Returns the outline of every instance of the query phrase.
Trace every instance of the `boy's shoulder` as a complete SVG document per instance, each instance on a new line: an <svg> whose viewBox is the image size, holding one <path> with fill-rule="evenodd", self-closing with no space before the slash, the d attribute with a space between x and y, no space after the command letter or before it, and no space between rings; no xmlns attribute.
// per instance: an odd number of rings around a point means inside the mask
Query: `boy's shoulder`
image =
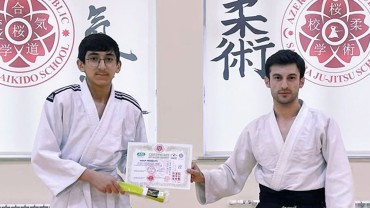
<svg viewBox="0 0 370 208"><path fill-rule="evenodd" d="M135 106L141 111L141 108L139 104L135 98L134 98L130 95L123 92L118 91L114 91L115 100L116 99L118 99L119 100L128 102Z"/></svg>
<svg viewBox="0 0 370 208"><path fill-rule="evenodd" d="M49 96L47 98L48 101L53 102L56 96L63 93L74 92L82 91L81 90L81 86L78 84L73 84L71 85L67 85L69 86L62 87L56 90L49 94Z"/></svg>

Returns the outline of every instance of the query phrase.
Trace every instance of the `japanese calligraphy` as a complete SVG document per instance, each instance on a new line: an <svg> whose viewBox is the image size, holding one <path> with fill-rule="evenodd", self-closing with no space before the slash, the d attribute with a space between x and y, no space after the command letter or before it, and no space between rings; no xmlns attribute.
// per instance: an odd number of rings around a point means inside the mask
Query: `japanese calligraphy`
<svg viewBox="0 0 370 208"><path fill-rule="evenodd" d="M223 61L224 67L223 76L224 80L229 80L230 74L230 68L236 67L238 64L238 70L241 77L245 77L245 65L252 67L254 63L247 57L253 53L259 52L261 59L261 69L254 67L254 71L263 79L265 76L264 68L266 56L266 49L275 47L275 43L270 42L270 37L266 36L268 32L260 29L253 26L253 22L267 22L267 19L263 15L249 16L245 16L244 11L245 7L252 7L256 4L257 0L236 0L222 5L228 10L227 13L238 12L238 18L228 19L220 22L226 27L232 27L222 34L223 38L217 48L224 48L220 55L210 60L216 62ZM231 41L226 37L237 34L239 36L237 44ZM254 39L249 36L246 40L246 34L248 31L254 34Z"/></svg>
<svg viewBox="0 0 370 208"><path fill-rule="evenodd" d="M102 29L102 33L106 33L106 28L110 26L111 24L109 20L105 19L105 16L102 14L106 11L106 7L102 7L96 8L95 6L91 5L89 7L89 13L88 20L91 20L91 25L85 32L85 36L89 35L90 34L98 33L98 28ZM130 53L125 53L121 51L120 52L120 57L132 61L137 61L137 57L131 50Z"/></svg>

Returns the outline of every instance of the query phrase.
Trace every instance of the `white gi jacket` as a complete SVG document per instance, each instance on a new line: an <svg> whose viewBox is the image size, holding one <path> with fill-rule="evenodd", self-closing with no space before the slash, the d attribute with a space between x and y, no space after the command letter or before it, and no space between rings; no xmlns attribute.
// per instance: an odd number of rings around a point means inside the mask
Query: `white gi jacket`
<svg viewBox="0 0 370 208"><path fill-rule="evenodd" d="M88 208L97 207L102 208L106 207L113 208L117 207L124 208L130 207L128 194L107 194L100 192L89 184L78 180L86 168L108 173L120 180L117 169L125 173L127 146L128 142L146 142L147 138L141 110L137 102L129 95L116 91L112 88L110 96L101 119L99 119L98 112L85 80L81 85L70 85L53 92L47 99L44 105L38 130L32 154L31 162L35 172L51 191L53 195L51 207L56 208Z"/></svg>
<svg viewBox="0 0 370 208"><path fill-rule="evenodd" d="M224 197L236 194L242 190L247 179L256 164L255 175L257 182L274 190L278 191L283 189L297 191L312 190L325 187L325 196L327 208L355 208L353 194L353 181L350 166L341 136L340 131L335 121L318 111L308 107L302 102L302 106L284 142L278 127L274 112L264 115L250 123L242 132L236 144L234 151L225 163L213 170L206 170L203 172L205 179L205 184L196 184L198 201L202 204L212 203Z"/></svg>

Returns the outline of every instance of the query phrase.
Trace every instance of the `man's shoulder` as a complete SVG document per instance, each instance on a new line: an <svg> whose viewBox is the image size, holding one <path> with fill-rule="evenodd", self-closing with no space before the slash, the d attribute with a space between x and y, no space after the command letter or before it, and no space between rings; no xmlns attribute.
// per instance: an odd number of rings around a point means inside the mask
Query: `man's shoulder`
<svg viewBox="0 0 370 208"><path fill-rule="evenodd" d="M81 91L81 86L78 84L73 84L71 85L65 86L58 89L49 94L49 97L48 95L47 100L50 102L54 102L55 98L60 95L62 94L69 93L73 93Z"/></svg>
<svg viewBox="0 0 370 208"><path fill-rule="evenodd" d="M141 112L141 108L138 102L135 98L128 94L123 92L118 91L114 91L114 98L123 102L127 102L132 105L139 109Z"/></svg>
<svg viewBox="0 0 370 208"><path fill-rule="evenodd" d="M246 129L255 129L262 128L267 127L265 126L269 124L269 120L272 112L270 112L265 114L264 114L252 120L246 127Z"/></svg>
<svg viewBox="0 0 370 208"><path fill-rule="evenodd" d="M319 119L323 119L326 120L331 119L331 116L323 111L322 110L310 107L308 108L308 112L311 118Z"/></svg>
<svg viewBox="0 0 370 208"><path fill-rule="evenodd" d="M253 124L253 122L257 123L264 122L269 119L271 115L273 112L269 112L267 113L266 113L256 118L252 121Z"/></svg>
<svg viewBox="0 0 370 208"><path fill-rule="evenodd" d="M329 119L330 117L329 115L321 110L316 108L317 107L307 105L305 101L304 103L302 100L302 110L303 108L304 112L308 112L308 114L306 114L314 118L318 118Z"/></svg>

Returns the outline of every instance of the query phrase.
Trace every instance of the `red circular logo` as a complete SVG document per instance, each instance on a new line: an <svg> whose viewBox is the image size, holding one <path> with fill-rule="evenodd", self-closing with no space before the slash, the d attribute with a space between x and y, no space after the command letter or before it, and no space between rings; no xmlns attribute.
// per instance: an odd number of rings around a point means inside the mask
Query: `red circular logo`
<svg viewBox="0 0 370 208"><path fill-rule="evenodd" d="M75 35L72 16L67 6L62 0L57 5L53 2L40 0L15 0L13 1L2 1L0 4L0 58L2 63L0 67L0 84L12 87L28 87L37 85L48 80L57 74L63 67L69 58L73 47Z"/></svg>
<svg viewBox="0 0 370 208"><path fill-rule="evenodd" d="M148 181L150 182L154 181L155 177L152 175L148 175L147 178Z"/></svg>
<svg viewBox="0 0 370 208"><path fill-rule="evenodd" d="M162 144L158 144L157 146L156 144L155 150L156 152L160 152L164 151L164 146Z"/></svg>
<svg viewBox="0 0 370 208"><path fill-rule="evenodd" d="M303 56L307 64L306 75L306 79L322 86L336 87L349 85L357 82L363 79L369 75L370 60L369 57L370 49L369 45L370 33L369 26L370 20L369 5L363 3L355 0L330 0L326 1L316 0L306 1L292 0L284 15L282 26L282 43L284 48L295 50Z"/></svg>

